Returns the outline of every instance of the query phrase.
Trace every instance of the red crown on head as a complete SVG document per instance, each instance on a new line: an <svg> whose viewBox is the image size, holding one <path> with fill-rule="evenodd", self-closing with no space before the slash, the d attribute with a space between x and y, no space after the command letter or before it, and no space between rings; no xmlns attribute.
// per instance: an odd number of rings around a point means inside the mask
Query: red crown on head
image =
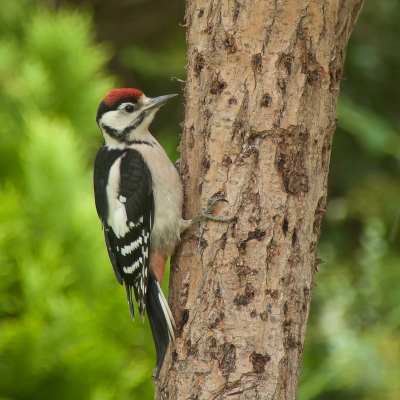
<svg viewBox="0 0 400 400"><path fill-rule="evenodd" d="M144 93L137 89L127 88L123 88L119 89L114 89L108 92L105 97L103 101L106 105L110 107L111 106L118 100L124 98L128 99L132 99L134 101L138 100L143 94Z"/></svg>

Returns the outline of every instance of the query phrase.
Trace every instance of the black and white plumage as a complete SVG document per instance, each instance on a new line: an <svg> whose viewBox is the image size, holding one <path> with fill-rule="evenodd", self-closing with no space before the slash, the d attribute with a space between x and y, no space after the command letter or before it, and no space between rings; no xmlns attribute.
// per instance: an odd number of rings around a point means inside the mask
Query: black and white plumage
<svg viewBox="0 0 400 400"><path fill-rule="evenodd" d="M157 352L157 372L162 363L169 343L174 337L174 319L160 287L166 258L171 255L180 239L183 191L179 176L163 149L149 132L148 127L159 107L176 95L164 96L153 99L148 98L141 92L135 89L115 89L107 94L105 98L100 104L96 119L104 138L104 143L97 153L94 168L94 187L96 207L100 219L102 223L108 254L118 282L125 285L131 316L135 316L132 291L138 305L139 313L144 320L146 309L149 319Z"/></svg>
<svg viewBox="0 0 400 400"><path fill-rule="evenodd" d="M125 282L127 296L132 318L134 318L134 311L131 293L131 288L133 288L138 304L140 314L144 319L146 303L146 294L149 275L149 258L150 236L154 219L154 201L151 174L140 153L135 149L116 150L108 150L106 146L101 146L96 158L94 175L96 204L98 213L103 223L104 234L108 252L117 279L119 283Z"/></svg>
<svg viewBox="0 0 400 400"><path fill-rule="evenodd" d="M135 314L132 298L132 290L138 305L139 312L143 319L147 310L156 350L156 377L159 372L169 344L174 338L175 323L167 302L160 287L163 277L166 260L173 252L180 239L180 233L195 222L208 219L219 222L226 222L230 220L211 216L214 207L221 199L209 201L206 212L191 220L182 220L183 188L177 171L160 145L148 131L148 127L158 109L176 94L150 99L137 89L114 89L108 93L99 106L96 119L104 138L104 143L97 153L94 168L94 187L96 207L100 219L102 223L108 254L118 282L125 285L130 311L133 319Z"/></svg>

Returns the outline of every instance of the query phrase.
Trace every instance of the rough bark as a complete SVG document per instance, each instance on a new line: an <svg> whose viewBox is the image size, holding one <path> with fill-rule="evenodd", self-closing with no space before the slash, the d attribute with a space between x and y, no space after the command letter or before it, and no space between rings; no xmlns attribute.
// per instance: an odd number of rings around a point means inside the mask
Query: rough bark
<svg viewBox="0 0 400 400"><path fill-rule="evenodd" d="M363 3L359 0L314 1L188 0L186 13L188 54L186 94L187 105L181 147L181 173L185 191L185 218L193 217L203 209L208 198L217 192L229 199L229 205L222 203L216 213L238 218L231 224L206 223L206 229L192 229L183 236L183 241L171 263L170 304L177 321L176 344L171 347L156 385L156 399L296 399L301 365L302 351L312 292L313 279L318 263L316 251L327 194L327 177L332 139L337 119L337 105L347 43Z"/></svg>

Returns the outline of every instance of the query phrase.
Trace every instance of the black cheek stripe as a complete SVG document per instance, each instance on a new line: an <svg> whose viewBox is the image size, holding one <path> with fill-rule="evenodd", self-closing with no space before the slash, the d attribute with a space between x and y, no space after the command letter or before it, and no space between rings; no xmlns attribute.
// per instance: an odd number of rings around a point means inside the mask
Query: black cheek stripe
<svg viewBox="0 0 400 400"><path fill-rule="evenodd" d="M102 124L101 127L108 135L118 140L120 140L123 138L123 134L119 132L118 131L118 130L109 126Z"/></svg>

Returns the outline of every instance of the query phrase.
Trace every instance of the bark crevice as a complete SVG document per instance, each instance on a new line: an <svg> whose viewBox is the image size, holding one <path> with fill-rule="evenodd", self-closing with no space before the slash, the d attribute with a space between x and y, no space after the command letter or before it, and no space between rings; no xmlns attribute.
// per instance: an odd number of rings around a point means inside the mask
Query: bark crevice
<svg viewBox="0 0 400 400"><path fill-rule="evenodd" d="M182 243L171 261L170 304L178 325L176 342L170 349L156 385L156 399L296 399L303 345L312 292L312 282L319 263L316 252L326 200L326 185L332 139L336 123L338 95L348 40L363 1L319 2L300 0L255 2L188 0L186 17L188 52L187 81L185 92L187 103L181 146L181 173L185 194L185 218L197 215L215 192L223 193L229 201L218 206L216 214L238 218L230 224L207 222L199 232L194 227L183 235Z"/></svg>

